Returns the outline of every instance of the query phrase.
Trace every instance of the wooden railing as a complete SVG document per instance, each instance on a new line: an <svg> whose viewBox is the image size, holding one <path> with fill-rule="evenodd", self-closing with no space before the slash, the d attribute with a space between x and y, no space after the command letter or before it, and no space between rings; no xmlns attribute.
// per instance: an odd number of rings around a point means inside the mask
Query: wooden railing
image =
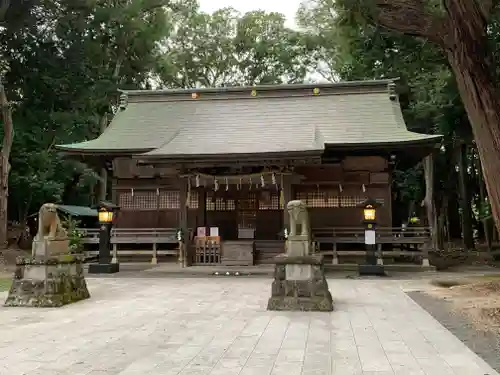
<svg viewBox="0 0 500 375"><path fill-rule="evenodd" d="M429 265L428 258L428 246L430 242L430 229L426 227L409 227L405 228L397 227L379 227L375 229L375 239L377 247L377 251L378 263L383 264L383 258L395 258L405 256L413 256L417 255L421 257L423 265ZM312 228L313 238L317 248L321 248L321 244L332 244L333 250L329 251L322 251L323 254L332 255L332 264L339 264L339 256L363 256L367 253L363 250L351 251L353 250L338 250L338 244L365 244L365 229L360 227L356 227L346 228ZM388 244L401 249L393 250L383 251L381 246ZM408 248L408 250L403 249Z"/></svg>
<svg viewBox="0 0 500 375"><path fill-rule="evenodd" d="M100 231L101 230L92 228L93 229L82 228L78 228L77 231L83 234L82 240L83 244L98 244L99 242L99 235Z"/></svg>
<svg viewBox="0 0 500 375"><path fill-rule="evenodd" d="M181 245L177 238L177 229L173 228L148 228L144 229L130 228L112 228L110 240L113 250L113 261L116 262L119 255L139 255L144 254L144 250L119 249L119 245L146 245L151 246L151 263L156 264L158 260L158 255L174 255L181 256ZM99 229L78 229L84 233L83 244L99 244ZM158 250L159 244L173 244L177 245L175 249L167 250ZM88 256L94 256L98 254L98 250L91 250L86 252Z"/></svg>

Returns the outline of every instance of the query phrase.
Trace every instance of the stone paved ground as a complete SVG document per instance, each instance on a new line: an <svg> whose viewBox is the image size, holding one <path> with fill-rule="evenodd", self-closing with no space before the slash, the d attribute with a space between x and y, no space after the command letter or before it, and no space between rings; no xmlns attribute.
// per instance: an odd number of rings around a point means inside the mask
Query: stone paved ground
<svg viewBox="0 0 500 375"><path fill-rule="evenodd" d="M469 375L498 374L409 298L402 290L403 281L381 280L328 280L337 306L334 313L278 313L265 310L271 282L268 278L224 278L88 279L92 299L56 310L11 308L0 308L0 375L175 375L340 375L448 375Z"/></svg>

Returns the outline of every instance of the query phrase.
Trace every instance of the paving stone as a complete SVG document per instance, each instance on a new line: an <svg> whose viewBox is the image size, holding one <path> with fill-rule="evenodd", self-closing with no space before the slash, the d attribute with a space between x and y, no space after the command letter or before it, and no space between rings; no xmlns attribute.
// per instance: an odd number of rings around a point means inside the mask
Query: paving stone
<svg viewBox="0 0 500 375"><path fill-rule="evenodd" d="M335 301L336 310L332 313L280 312L265 311L271 280L264 278L167 278L114 278L88 278L92 298L61 309L0 308L2 323L0 327L0 374L19 375L312 375L454 375L498 375L454 336L405 295L402 280L330 280L329 286Z"/></svg>

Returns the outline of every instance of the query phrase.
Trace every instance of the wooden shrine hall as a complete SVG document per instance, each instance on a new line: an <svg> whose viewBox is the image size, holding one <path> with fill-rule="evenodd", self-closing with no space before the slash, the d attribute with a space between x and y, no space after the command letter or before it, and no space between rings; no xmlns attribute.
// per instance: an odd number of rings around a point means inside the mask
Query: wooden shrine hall
<svg viewBox="0 0 500 375"><path fill-rule="evenodd" d="M145 91L121 91L119 108L109 126L98 138L56 147L68 156L81 157L90 164L106 168L111 182L110 197L120 207L115 224L117 253L126 241L119 241L119 234L145 238L144 243L153 243L153 261L156 262L158 249L176 241L175 232L182 230L185 245L179 256L183 264L219 264L236 265L264 263L284 250L283 232L288 223L288 214L283 208L289 200L301 199L308 205L313 234L318 244L317 249L333 256L333 263L337 262L343 243L359 243L362 229L360 204L369 197L380 203L377 213L380 238L396 238L392 230L391 175L394 160L405 158L416 163L433 152L442 137L407 131L393 80L340 83ZM148 233L156 239L146 239Z"/></svg>

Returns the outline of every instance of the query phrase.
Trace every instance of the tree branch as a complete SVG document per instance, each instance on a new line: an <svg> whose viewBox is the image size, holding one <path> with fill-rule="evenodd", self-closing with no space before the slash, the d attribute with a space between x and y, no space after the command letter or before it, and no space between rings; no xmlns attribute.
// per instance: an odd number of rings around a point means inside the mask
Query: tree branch
<svg viewBox="0 0 500 375"><path fill-rule="evenodd" d="M376 11L373 17L375 23L383 27L409 35L426 38L440 45L444 45L444 39L447 33L445 19L436 14L432 14L427 8L424 0L374 0Z"/></svg>
<svg viewBox="0 0 500 375"><path fill-rule="evenodd" d="M494 9L500 2L499 0L476 0L477 5L479 8L481 13L485 20L489 20L490 19Z"/></svg>

